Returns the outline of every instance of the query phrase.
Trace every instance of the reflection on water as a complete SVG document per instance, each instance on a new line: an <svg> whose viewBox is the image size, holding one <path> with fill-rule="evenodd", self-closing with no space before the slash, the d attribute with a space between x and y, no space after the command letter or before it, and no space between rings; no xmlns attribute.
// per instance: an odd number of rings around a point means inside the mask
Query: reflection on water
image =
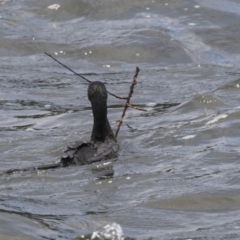
<svg viewBox="0 0 240 240"><path fill-rule="evenodd" d="M143 112L128 109L125 120L133 129L122 126L118 138L121 148L116 159L106 163L44 171L19 172L11 175L1 175L0 194L0 238L17 240L58 239L73 239L77 236L90 237L98 228L116 223L128 239L240 239L239 162L240 144L240 94L239 66L240 52L239 38L240 4L235 0L185 1L181 0L157 1L152 0L116 1L103 0L95 1L32 1L0 0L0 131L1 171L12 168L21 168L59 161L62 149L66 142L90 138L92 126L92 114L87 95L87 84L44 54L48 52L65 64L93 81L100 80L104 82L108 90L121 96L126 96L136 67L141 69L132 99L132 104L149 111ZM124 104L121 100L108 96L108 114L112 128L116 129Z"/></svg>

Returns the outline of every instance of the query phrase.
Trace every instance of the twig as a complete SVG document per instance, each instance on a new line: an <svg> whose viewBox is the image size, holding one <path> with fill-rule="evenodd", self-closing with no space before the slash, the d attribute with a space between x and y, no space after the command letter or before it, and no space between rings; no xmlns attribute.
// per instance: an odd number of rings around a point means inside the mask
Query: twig
<svg viewBox="0 0 240 240"><path fill-rule="evenodd" d="M133 128L128 124L125 122L123 123L126 124L126 125L129 129L134 130L134 128Z"/></svg>
<svg viewBox="0 0 240 240"><path fill-rule="evenodd" d="M128 124L129 123L123 122L121 123L124 124L130 129L133 130L135 129ZM116 122L120 122L120 120L119 120Z"/></svg>
<svg viewBox="0 0 240 240"><path fill-rule="evenodd" d="M146 109L139 108L128 103L127 106L130 108L132 108L136 110L148 112L147 111Z"/></svg>
<svg viewBox="0 0 240 240"><path fill-rule="evenodd" d="M72 72L76 75L80 77L89 83L91 83L91 81L86 78L80 74L79 74L68 67L59 61L51 55L45 52L44 53L58 63L67 69Z"/></svg>
<svg viewBox="0 0 240 240"><path fill-rule="evenodd" d="M130 104L130 100L132 96L134 88L134 87L137 83L137 77L140 70L137 66L136 69L136 71L132 81L132 84L131 84L129 92L126 103L125 102L125 106L123 112L119 121L118 127L115 134L115 139L117 139L117 136L120 129L122 122L123 124L123 119L125 115L126 111L128 107L128 104Z"/></svg>
<svg viewBox="0 0 240 240"><path fill-rule="evenodd" d="M80 74L79 74L67 66L56 59L56 58L49 54L45 52L44 52L45 54L61 65L76 75L83 79L89 83L91 83L91 81ZM119 99L123 99L125 100L128 98L126 97L121 97L114 94L108 91L107 90L108 94L109 94Z"/></svg>
<svg viewBox="0 0 240 240"><path fill-rule="evenodd" d="M127 100L127 97L121 97L114 94L108 91L107 90L108 94L109 94L119 99Z"/></svg>
<svg viewBox="0 0 240 240"><path fill-rule="evenodd" d="M123 119L125 115L126 111L128 107L141 111L147 111L147 110L135 107L130 104L130 99L132 96L134 87L137 83L137 77L140 70L137 66L136 69L136 71L132 81L132 83L130 87L130 91L129 92L128 97L121 97L114 94L108 91L107 90L108 94L109 94L119 99L122 99L127 100L125 104L125 105L121 118L120 118L118 127L115 134L115 139L116 139L122 123L123 123ZM67 66L56 59L56 58L49 54L45 52L44 53L62 66L64 67L76 75L83 79L89 83L91 83L91 81L80 74L79 74ZM128 125L129 124L125 123L130 129L134 129Z"/></svg>

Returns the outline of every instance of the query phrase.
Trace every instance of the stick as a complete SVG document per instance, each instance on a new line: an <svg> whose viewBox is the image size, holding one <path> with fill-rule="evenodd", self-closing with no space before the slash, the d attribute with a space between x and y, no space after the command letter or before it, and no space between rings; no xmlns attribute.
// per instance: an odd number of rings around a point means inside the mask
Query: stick
<svg viewBox="0 0 240 240"><path fill-rule="evenodd" d="M107 90L108 94L109 94L119 99L127 100L127 97L121 97L116 95L112 93Z"/></svg>
<svg viewBox="0 0 240 240"><path fill-rule="evenodd" d="M125 122L123 123L126 124L126 125L129 129L134 130L134 128L133 128L128 124Z"/></svg>
<svg viewBox="0 0 240 240"><path fill-rule="evenodd" d="M108 94L109 94L119 99L122 99L127 100L125 104L125 105L121 118L120 118L118 127L115 134L115 140L117 137L117 135L120 129L122 122L123 124L123 119L125 115L126 111L128 107L141 111L147 111L147 110L135 107L130 104L130 99L132 96L133 91L134 87L137 83L137 77L140 70L137 66L136 69L136 71L131 84L129 93L128 97L121 97L112 93L108 91L107 90ZM64 67L76 75L83 79L89 83L91 83L91 81L80 74L79 74L67 66L56 59L56 58L49 54L45 52L44 53L62 66ZM131 128L127 123L126 125L130 128Z"/></svg>
<svg viewBox="0 0 240 240"><path fill-rule="evenodd" d="M132 84L131 84L129 92L126 103L125 102L125 106L123 112L119 121L118 127L115 134L115 139L117 139L117 136L124 118L126 111L128 107L128 104L130 104L130 100L132 96L134 88L134 87L137 83L137 77L140 70L137 66L136 69L136 71L132 81Z"/></svg>
<svg viewBox="0 0 240 240"><path fill-rule="evenodd" d="M130 108L132 108L136 110L148 112L147 111L146 109L139 108L128 103L127 106Z"/></svg>
<svg viewBox="0 0 240 240"><path fill-rule="evenodd" d="M76 75L80 77L89 83L90 83L92 82L80 74L77 73L62 63L55 58L51 55L45 52L43 52L55 61L67 69L72 72Z"/></svg>
<svg viewBox="0 0 240 240"><path fill-rule="evenodd" d="M89 83L91 83L91 81L80 74L79 74L67 66L56 59L56 58L49 54L45 52L44 53L58 63L62 66L64 67L76 75L83 79ZM123 99L125 100L128 98L126 97L121 97L114 94L108 91L107 90L108 94L109 94L119 99Z"/></svg>

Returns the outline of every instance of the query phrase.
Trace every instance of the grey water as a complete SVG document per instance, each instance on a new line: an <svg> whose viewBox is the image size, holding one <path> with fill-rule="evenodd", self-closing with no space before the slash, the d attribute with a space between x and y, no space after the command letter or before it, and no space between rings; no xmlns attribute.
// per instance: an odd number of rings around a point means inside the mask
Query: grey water
<svg viewBox="0 0 240 240"><path fill-rule="evenodd" d="M126 237L141 240L161 240L240 239L240 24L240 1L234 0L87 0L0 0L0 171L15 168L29 167L58 161L65 143L75 140L90 140L92 121L90 103L87 98L87 83L46 56L45 51L92 81L100 80L105 83L108 91L126 97L137 65L140 70L131 103L147 110L147 113L128 108L124 121L133 128L122 125L118 136L120 150L117 157L106 163L42 171L20 172L9 175L0 175L0 240L37 240L46 239L65 240L92 233L105 224L118 223ZM125 101L108 96L108 117L115 132ZM105 177L104 164L112 171L111 177Z"/></svg>

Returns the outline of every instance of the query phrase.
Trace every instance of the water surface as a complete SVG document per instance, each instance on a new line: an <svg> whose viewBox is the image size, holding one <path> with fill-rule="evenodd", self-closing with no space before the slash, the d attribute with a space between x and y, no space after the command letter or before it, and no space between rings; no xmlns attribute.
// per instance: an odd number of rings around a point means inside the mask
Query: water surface
<svg viewBox="0 0 240 240"><path fill-rule="evenodd" d="M172 0L168 1L156 0L113 1L107 0L71 1L0 0L0 148L1 154L0 161L1 171L11 168L34 166L58 161L63 147L69 141L90 138L92 123L91 107L87 97L87 83L50 59L44 52L48 52L73 69L93 81L99 80L104 82L108 90L122 96L127 94L136 66L141 69L131 102L149 111L143 112L128 109L125 120L133 129L122 126L118 138L121 147L118 157L112 160L111 165L114 174L112 178L102 178L102 172L95 165L45 171L17 173L10 175L1 175L0 194L0 238L8 240L72 239L79 235L87 234L108 223L119 223L126 237L138 239L159 239L163 240L184 239L240 239L240 193L239 189L240 125L240 46L239 39L240 5L237 0ZM122 112L124 102L109 95L108 102L108 116L114 131Z"/></svg>

